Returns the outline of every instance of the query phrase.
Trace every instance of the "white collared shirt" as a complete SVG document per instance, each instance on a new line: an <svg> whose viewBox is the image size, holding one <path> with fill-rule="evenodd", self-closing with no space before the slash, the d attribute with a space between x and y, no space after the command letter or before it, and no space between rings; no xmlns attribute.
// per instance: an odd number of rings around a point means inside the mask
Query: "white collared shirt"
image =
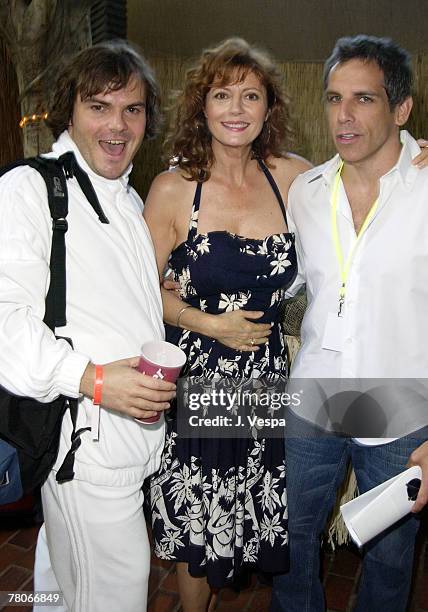
<svg viewBox="0 0 428 612"><path fill-rule="evenodd" d="M288 209L290 230L296 233L299 264L299 275L287 294L293 295L302 284L306 283L308 305L301 328L302 346L293 364L292 376L296 378L428 378L428 168L420 170L411 165L412 158L420 152L417 142L404 130L401 134L403 147L397 164L381 178L378 206L354 253L348 275L343 313L343 350L335 351L322 348L325 326L329 313L337 313L341 280L339 267L333 241L331 223L331 198L333 181L340 163L339 155L298 177L290 189ZM351 209L341 180L338 195L337 225L343 256L345 261L356 236Z"/></svg>

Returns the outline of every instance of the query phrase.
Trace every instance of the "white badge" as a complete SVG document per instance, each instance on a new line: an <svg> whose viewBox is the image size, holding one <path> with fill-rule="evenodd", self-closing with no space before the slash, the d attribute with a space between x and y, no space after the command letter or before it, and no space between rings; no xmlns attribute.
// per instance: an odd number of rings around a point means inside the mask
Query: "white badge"
<svg viewBox="0 0 428 612"><path fill-rule="evenodd" d="M339 352L342 352L344 339L344 317L338 316L337 312L329 312L326 323L324 333L322 344L322 348L328 350Z"/></svg>
<svg viewBox="0 0 428 612"><path fill-rule="evenodd" d="M92 405L91 408L91 428L92 440L94 441L98 441L99 439L99 432L100 410L100 406L98 405Z"/></svg>

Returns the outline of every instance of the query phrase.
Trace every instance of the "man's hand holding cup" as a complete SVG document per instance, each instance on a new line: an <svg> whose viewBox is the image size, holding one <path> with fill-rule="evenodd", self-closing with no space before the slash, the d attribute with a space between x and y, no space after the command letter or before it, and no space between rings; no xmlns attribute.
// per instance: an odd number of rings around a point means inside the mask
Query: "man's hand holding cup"
<svg viewBox="0 0 428 612"><path fill-rule="evenodd" d="M144 344L142 348L138 366L138 371L155 379L164 380L173 383L175 383L186 360L186 355L180 348L166 341L154 341ZM146 418L136 419L137 421L147 425L153 424L159 421L161 413L160 411L153 416Z"/></svg>

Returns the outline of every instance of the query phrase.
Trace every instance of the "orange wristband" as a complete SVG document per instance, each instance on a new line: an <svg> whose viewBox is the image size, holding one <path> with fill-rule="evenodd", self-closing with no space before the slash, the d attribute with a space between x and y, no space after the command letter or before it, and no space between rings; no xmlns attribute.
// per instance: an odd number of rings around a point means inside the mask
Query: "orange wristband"
<svg viewBox="0 0 428 612"><path fill-rule="evenodd" d="M93 401L92 399L94 405L100 405L102 398L103 376L103 366L99 365L95 365L95 379L93 393Z"/></svg>

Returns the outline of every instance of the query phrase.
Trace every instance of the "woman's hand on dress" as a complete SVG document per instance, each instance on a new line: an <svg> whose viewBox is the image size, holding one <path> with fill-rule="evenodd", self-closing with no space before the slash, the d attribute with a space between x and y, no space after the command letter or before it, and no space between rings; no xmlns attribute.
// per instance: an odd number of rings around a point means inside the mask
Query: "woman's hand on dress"
<svg viewBox="0 0 428 612"><path fill-rule="evenodd" d="M211 336L223 344L235 350L251 352L259 350L259 346L265 344L268 340L271 333L271 323L255 323L250 320L256 320L262 317L264 313L260 311L235 310L235 311L220 314L213 317L214 323L214 328Z"/></svg>
<svg viewBox="0 0 428 612"><path fill-rule="evenodd" d="M428 141L424 139L418 139L417 142L421 149L421 153L412 160L412 164L417 166L420 170L428 165Z"/></svg>

